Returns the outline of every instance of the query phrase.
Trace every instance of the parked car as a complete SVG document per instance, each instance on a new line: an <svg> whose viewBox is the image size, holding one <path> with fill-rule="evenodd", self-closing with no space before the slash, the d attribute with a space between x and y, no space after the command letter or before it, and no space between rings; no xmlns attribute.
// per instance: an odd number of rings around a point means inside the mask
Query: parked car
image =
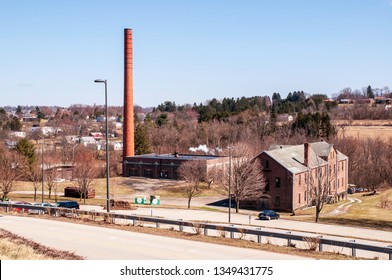
<svg viewBox="0 0 392 280"><path fill-rule="evenodd" d="M364 192L364 189L362 188L357 188L356 187L355 192Z"/></svg>
<svg viewBox="0 0 392 280"><path fill-rule="evenodd" d="M258 214L259 219L264 220L279 219L280 215L279 214L272 210L264 210Z"/></svg>
<svg viewBox="0 0 392 280"><path fill-rule="evenodd" d="M19 213L23 213L27 212L27 209L15 206L13 206L13 210L14 210ZM24 201L15 201L17 202L12 202L12 204L23 205L31 205L31 203Z"/></svg>
<svg viewBox="0 0 392 280"><path fill-rule="evenodd" d="M29 209L28 212L30 214L48 214L48 210L46 209L40 210L42 209ZM35 203L32 205L36 206L49 207L53 207L55 206L49 203L45 202L43 203Z"/></svg>
<svg viewBox="0 0 392 280"><path fill-rule="evenodd" d="M68 201L61 201L57 202L56 206L62 208L68 208L79 209L79 203L75 201L71 201L72 200Z"/></svg>

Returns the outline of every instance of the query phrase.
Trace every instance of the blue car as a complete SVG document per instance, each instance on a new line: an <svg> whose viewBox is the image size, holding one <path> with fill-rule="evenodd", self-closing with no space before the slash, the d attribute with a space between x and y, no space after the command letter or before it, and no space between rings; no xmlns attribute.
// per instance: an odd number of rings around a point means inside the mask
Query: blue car
<svg viewBox="0 0 392 280"><path fill-rule="evenodd" d="M274 211L272 210L264 210L258 214L258 216L260 220L264 220L279 219L280 215Z"/></svg>

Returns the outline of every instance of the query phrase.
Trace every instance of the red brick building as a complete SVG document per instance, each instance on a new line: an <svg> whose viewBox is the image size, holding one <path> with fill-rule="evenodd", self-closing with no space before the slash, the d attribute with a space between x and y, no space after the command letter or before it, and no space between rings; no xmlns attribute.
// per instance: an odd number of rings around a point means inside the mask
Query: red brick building
<svg viewBox="0 0 392 280"><path fill-rule="evenodd" d="M261 160L266 181L265 195L262 200L262 207L279 210L292 211L303 207L312 205L313 201L312 194L312 190L320 174L328 181L329 187L329 199L335 201L345 197L348 184L348 157L340 152L331 144L324 142L317 142L315 143L306 143L302 145L282 146L276 146L258 155Z"/></svg>
<svg viewBox="0 0 392 280"><path fill-rule="evenodd" d="M224 169L228 164L228 157L209 155L194 155L173 153L175 154L149 154L125 157L123 176L128 177L133 176L160 179L178 179L178 168L184 163L190 161L201 161L205 166L205 174L207 175L211 170L220 169Z"/></svg>

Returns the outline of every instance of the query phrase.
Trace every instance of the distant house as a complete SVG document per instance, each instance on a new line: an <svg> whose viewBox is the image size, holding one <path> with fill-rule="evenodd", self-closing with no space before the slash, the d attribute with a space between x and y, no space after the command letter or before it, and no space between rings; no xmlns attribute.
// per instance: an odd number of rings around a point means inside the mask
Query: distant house
<svg viewBox="0 0 392 280"><path fill-rule="evenodd" d="M317 142L315 143L306 143L302 145L284 146L276 146L269 150L265 151L258 155L261 160L266 181L265 194L263 198L264 208L269 208L279 210L284 210L291 211L300 208L312 205L311 188L316 176L319 171L328 176L328 181L330 184L330 191L329 195L331 200L338 200L345 196L348 184L348 157L340 152L332 145L325 142Z"/></svg>
<svg viewBox="0 0 392 280"><path fill-rule="evenodd" d="M31 129L32 132L41 131L41 133L45 136L52 136L62 131L60 128L56 127L45 127L33 126Z"/></svg>
<svg viewBox="0 0 392 280"><path fill-rule="evenodd" d="M123 150L123 143L121 142L114 142L109 144L111 145L109 146L113 147L114 152L115 151L118 151Z"/></svg>
<svg viewBox="0 0 392 280"><path fill-rule="evenodd" d="M74 165L70 164L64 164L58 163L60 164L44 164L43 169L45 174L46 173L51 172L55 172L53 177L54 177L57 182L62 182L60 181L67 180L71 180L73 177L73 173ZM62 179L64 179L63 180L59 180Z"/></svg>
<svg viewBox="0 0 392 280"><path fill-rule="evenodd" d="M121 142L109 142L109 151L119 151L123 150L123 143ZM100 144L100 148L98 148L104 151L106 151L106 143L105 141L101 141Z"/></svg>
<svg viewBox="0 0 392 280"><path fill-rule="evenodd" d="M22 118L23 122L38 122L41 120L35 115L24 115Z"/></svg>
<svg viewBox="0 0 392 280"><path fill-rule="evenodd" d="M80 136L74 135L67 135L69 136L65 136L65 138L68 144L74 144L80 141Z"/></svg>
<svg viewBox="0 0 392 280"><path fill-rule="evenodd" d="M353 102L353 100L349 99L340 99L338 103L341 104L352 104Z"/></svg>
<svg viewBox="0 0 392 280"><path fill-rule="evenodd" d="M382 97L376 97L375 99L375 103L377 104L388 105L392 104L392 98Z"/></svg>
<svg viewBox="0 0 392 280"><path fill-rule="evenodd" d="M14 141L6 139L5 142L5 146L10 149L16 148L17 145L17 141Z"/></svg>
<svg viewBox="0 0 392 280"><path fill-rule="evenodd" d="M93 145L96 146L97 141L96 141L94 137L88 136L90 137L81 137L80 139L80 143L84 145L86 147Z"/></svg>
<svg viewBox="0 0 392 280"><path fill-rule="evenodd" d="M99 141L103 139L103 133L99 132L90 132L90 133L89 135L95 139L97 141Z"/></svg>
<svg viewBox="0 0 392 280"><path fill-rule="evenodd" d="M96 119L97 122L104 122L106 118L103 116L97 116Z"/></svg>
<svg viewBox="0 0 392 280"><path fill-rule="evenodd" d="M20 131L11 131L9 134L10 137L25 138L26 136L26 132Z"/></svg>
<svg viewBox="0 0 392 280"><path fill-rule="evenodd" d="M285 123L291 122L295 119L294 118L292 115L286 114L282 114L278 115L276 119L278 122Z"/></svg>

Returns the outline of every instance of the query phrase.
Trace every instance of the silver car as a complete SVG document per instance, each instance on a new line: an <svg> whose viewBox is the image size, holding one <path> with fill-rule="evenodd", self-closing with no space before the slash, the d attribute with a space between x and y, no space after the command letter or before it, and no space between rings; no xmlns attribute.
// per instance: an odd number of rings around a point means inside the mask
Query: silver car
<svg viewBox="0 0 392 280"><path fill-rule="evenodd" d="M46 209L29 209L28 212L30 214L47 214L48 212L48 210ZM50 207L55 207L55 206L49 203L45 202L43 203L34 203L33 206Z"/></svg>

